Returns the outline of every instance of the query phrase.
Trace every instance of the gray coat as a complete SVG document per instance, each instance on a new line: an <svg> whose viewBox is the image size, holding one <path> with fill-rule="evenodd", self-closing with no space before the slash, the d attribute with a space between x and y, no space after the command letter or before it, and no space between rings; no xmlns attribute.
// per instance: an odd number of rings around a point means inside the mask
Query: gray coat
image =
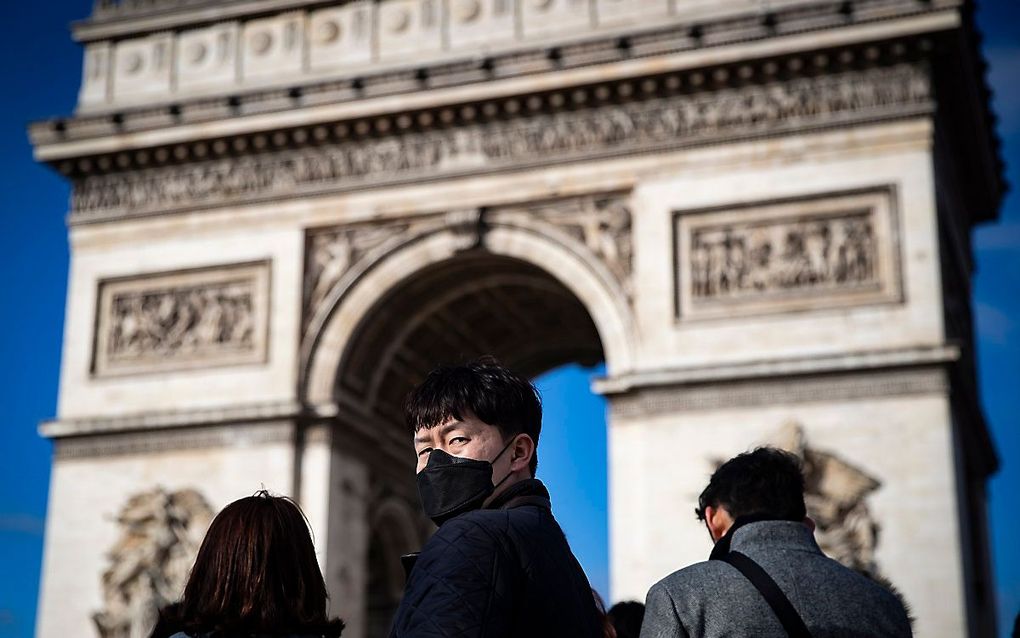
<svg viewBox="0 0 1020 638"><path fill-rule="evenodd" d="M801 616L814 638L833 637L908 637L912 635L909 619L900 601L884 587L828 558L821 552L808 528L801 523L781 521L762 521L748 524L736 530L732 538L731 550L744 554L759 564L776 582ZM787 634L764 598L742 574L729 564L717 560L699 563L675 572L652 587L649 594L640 638L710 638L733 637L784 638Z"/></svg>

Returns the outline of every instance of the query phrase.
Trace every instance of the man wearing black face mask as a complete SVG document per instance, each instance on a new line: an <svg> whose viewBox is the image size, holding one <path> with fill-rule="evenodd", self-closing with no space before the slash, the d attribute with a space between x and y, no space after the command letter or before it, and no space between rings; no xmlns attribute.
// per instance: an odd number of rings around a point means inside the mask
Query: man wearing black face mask
<svg viewBox="0 0 1020 638"><path fill-rule="evenodd" d="M541 423L541 404L533 384L487 358L462 366L440 367L408 396L404 416L414 433L418 487L424 511L440 528L412 561L404 596L393 623L391 638L464 637L602 637L603 618L596 605L590 585L553 516L547 489L534 476Z"/></svg>
<svg viewBox="0 0 1020 638"><path fill-rule="evenodd" d="M769 638L823 636L885 638L908 638L912 635L908 614L895 595L872 580L823 555L813 537L814 523L806 516L803 476L798 458L775 448L761 448L731 459L719 467L700 496L697 514L715 543L710 560L687 567L663 579L649 591L640 638L708 638L734 636Z"/></svg>

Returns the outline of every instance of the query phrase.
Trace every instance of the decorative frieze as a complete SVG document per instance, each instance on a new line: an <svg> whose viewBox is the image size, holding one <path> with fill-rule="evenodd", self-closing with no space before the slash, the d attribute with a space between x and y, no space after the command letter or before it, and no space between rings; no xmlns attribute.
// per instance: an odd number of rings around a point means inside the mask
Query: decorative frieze
<svg viewBox="0 0 1020 638"><path fill-rule="evenodd" d="M409 223L405 222L398 222L393 224L383 225L372 225L364 224L338 228L318 229L309 232L307 244L305 286L305 308L315 309L353 264L357 263L365 253L378 246L390 238L407 232Z"/></svg>
<svg viewBox="0 0 1020 638"><path fill-rule="evenodd" d="M269 304L269 262L261 262L103 281L100 285L93 371L96 376L170 370L198 366L204 367L265 361Z"/></svg>
<svg viewBox="0 0 1020 638"><path fill-rule="evenodd" d="M303 306L305 327L331 291L354 266L361 264L363 258L374 250L388 243L398 244L403 240L427 228L444 227L446 222L455 221L455 214L443 216L431 216L412 220L400 219L368 224L358 224L310 229L307 234L306 243Z"/></svg>
<svg viewBox="0 0 1020 638"><path fill-rule="evenodd" d="M808 130L836 122L845 125L928 112L931 98L927 75L910 64L721 90L697 92L628 103L611 103L612 97L630 97L637 87L627 83L582 92L567 111L566 97L558 93L526 99L508 98L502 102L440 111L438 118L462 125L400 134L416 121L412 115L336 124L332 131L350 141L315 146L88 177L77 181L72 198L72 220L82 221L299 196L568 161L588 160L620 154L656 151L742 138ZM240 152L268 141L239 138L233 146ZM430 113L421 113L416 123L427 127L437 118ZM309 133L300 131L295 143L308 143ZM545 114L520 116L520 112L553 111ZM602 106L584 108L589 99ZM184 158L191 152L181 147Z"/></svg>
<svg viewBox="0 0 1020 638"><path fill-rule="evenodd" d="M543 232L562 233L575 249L602 263L629 297L631 290L632 255L631 214L624 194L599 194L542 201L524 205L502 206L480 209L453 210L440 215L334 227L310 229L307 234L304 287L304 319L306 328L310 320L319 313L330 292L353 270L367 268L387 251L386 245L397 246L417 235L439 229L464 235L464 247L476 246L487 228L500 225L535 228Z"/></svg>
<svg viewBox="0 0 1020 638"><path fill-rule="evenodd" d="M694 211L680 211L675 214L678 315L682 320L798 310L843 305L897 301L900 297L899 253L895 193L890 187L871 191L827 194L799 199Z"/></svg>
<svg viewBox="0 0 1020 638"><path fill-rule="evenodd" d="M629 299L632 293L632 262L631 213L626 195L622 194L584 196L538 203L524 207L495 208L489 211L486 218L487 222L525 225L536 222L550 225L570 236L592 256L603 264L615 278Z"/></svg>

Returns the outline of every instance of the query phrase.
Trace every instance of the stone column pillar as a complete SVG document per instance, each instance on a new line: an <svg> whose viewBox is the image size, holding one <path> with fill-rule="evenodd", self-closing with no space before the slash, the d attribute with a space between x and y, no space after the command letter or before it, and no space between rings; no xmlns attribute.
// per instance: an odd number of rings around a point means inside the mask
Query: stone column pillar
<svg viewBox="0 0 1020 638"><path fill-rule="evenodd" d="M301 462L301 500L313 531L320 564L330 597L330 614L340 616L346 623L345 638L364 638L367 601L369 524L367 503L370 490L369 465L345 447L333 434L334 423L311 426L306 432Z"/></svg>
<svg viewBox="0 0 1020 638"><path fill-rule="evenodd" d="M349 623L344 635L353 638L364 638L367 601L369 528L368 524L367 499L369 492L369 468L364 461L334 447L332 456L330 508L330 531L328 543L327 583L335 612L339 614Z"/></svg>

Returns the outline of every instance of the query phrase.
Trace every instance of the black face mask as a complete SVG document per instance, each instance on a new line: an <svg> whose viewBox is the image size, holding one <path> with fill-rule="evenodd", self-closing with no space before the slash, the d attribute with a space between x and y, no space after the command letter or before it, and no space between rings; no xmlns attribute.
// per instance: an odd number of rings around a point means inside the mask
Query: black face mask
<svg viewBox="0 0 1020 638"><path fill-rule="evenodd" d="M417 474L416 480L420 497L425 514L438 525L462 513L479 508L495 489L509 478L510 472L495 486L492 481L492 473L493 465L512 444L512 439L491 462L453 456L440 449L432 450L426 467Z"/></svg>

